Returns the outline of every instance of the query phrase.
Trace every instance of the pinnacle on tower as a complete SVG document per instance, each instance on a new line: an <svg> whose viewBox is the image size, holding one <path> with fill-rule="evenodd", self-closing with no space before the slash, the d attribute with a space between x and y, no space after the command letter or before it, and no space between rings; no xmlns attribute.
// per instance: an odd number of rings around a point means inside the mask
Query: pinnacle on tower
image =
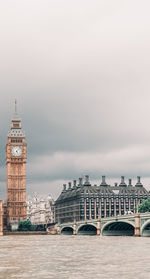
<svg viewBox="0 0 150 279"><path fill-rule="evenodd" d="M15 99L14 108L14 113L12 119L12 120L16 121L14 120L19 121L21 120L19 117L17 110L17 99Z"/></svg>
<svg viewBox="0 0 150 279"><path fill-rule="evenodd" d="M15 99L15 114L17 114L17 99Z"/></svg>
<svg viewBox="0 0 150 279"><path fill-rule="evenodd" d="M14 107L14 111L11 121L11 130L14 129L21 129L21 119L18 114L17 109L17 101L15 98Z"/></svg>

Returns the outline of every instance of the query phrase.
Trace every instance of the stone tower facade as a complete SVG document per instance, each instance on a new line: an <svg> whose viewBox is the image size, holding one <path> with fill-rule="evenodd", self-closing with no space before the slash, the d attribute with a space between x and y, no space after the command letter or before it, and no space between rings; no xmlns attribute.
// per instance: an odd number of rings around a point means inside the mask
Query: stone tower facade
<svg viewBox="0 0 150 279"><path fill-rule="evenodd" d="M21 120L18 115L17 110L17 103L15 100L15 111L11 121L11 128L8 134L6 148L6 154L7 176L7 225L11 225L11 229L15 224L17 224L22 220L26 220L27 213L26 206L26 168L27 150L27 146L25 138L25 134L22 130L21 124Z"/></svg>
<svg viewBox="0 0 150 279"><path fill-rule="evenodd" d="M0 202L0 236L3 235L3 203L1 199Z"/></svg>

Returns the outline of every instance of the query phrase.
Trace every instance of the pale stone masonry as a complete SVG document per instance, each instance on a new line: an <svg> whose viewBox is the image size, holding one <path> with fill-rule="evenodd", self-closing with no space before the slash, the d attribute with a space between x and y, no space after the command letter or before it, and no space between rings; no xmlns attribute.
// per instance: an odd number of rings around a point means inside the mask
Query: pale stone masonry
<svg viewBox="0 0 150 279"><path fill-rule="evenodd" d="M54 223L54 200L52 199L50 195L49 196L45 198L42 198L38 197L35 193L34 197L27 200L27 219L31 221L32 224L37 225L46 225Z"/></svg>

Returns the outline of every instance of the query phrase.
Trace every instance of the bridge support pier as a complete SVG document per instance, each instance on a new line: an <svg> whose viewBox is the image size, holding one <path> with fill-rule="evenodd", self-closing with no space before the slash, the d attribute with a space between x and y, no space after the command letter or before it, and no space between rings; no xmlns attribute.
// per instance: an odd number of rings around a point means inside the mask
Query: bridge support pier
<svg viewBox="0 0 150 279"><path fill-rule="evenodd" d="M73 228L73 235L76 235L77 233L76 223L74 223Z"/></svg>
<svg viewBox="0 0 150 279"><path fill-rule="evenodd" d="M138 214L135 214L134 219L135 217L135 232L134 236L139 237L140 237L140 214L136 213Z"/></svg>
<svg viewBox="0 0 150 279"><path fill-rule="evenodd" d="M60 235L61 234L60 229L60 224L58 222L57 230L57 234Z"/></svg>
<svg viewBox="0 0 150 279"><path fill-rule="evenodd" d="M97 222L97 236L100 236L101 232L101 223L100 218Z"/></svg>

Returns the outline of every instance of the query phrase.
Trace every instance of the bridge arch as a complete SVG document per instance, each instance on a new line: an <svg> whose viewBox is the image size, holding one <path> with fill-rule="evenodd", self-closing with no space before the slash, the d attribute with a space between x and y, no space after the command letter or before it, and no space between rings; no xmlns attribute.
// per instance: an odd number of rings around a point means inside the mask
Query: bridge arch
<svg viewBox="0 0 150 279"><path fill-rule="evenodd" d="M144 223L141 227L141 236L150 236L150 219L149 219L145 222Z"/></svg>
<svg viewBox="0 0 150 279"><path fill-rule="evenodd" d="M134 224L128 221L111 221L109 222L104 225L103 226L101 230L101 234L105 236L132 236L134 235L134 231L135 229Z"/></svg>
<svg viewBox="0 0 150 279"><path fill-rule="evenodd" d="M80 235L96 235L97 233L97 226L95 224L91 224L90 223L86 224L83 224L78 227L77 234Z"/></svg>
<svg viewBox="0 0 150 279"><path fill-rule="evenodd" d="M61 234L66 235L73 235L73 228L69 226L65 226L67 227L63 227L61 230Z"/></svg>

